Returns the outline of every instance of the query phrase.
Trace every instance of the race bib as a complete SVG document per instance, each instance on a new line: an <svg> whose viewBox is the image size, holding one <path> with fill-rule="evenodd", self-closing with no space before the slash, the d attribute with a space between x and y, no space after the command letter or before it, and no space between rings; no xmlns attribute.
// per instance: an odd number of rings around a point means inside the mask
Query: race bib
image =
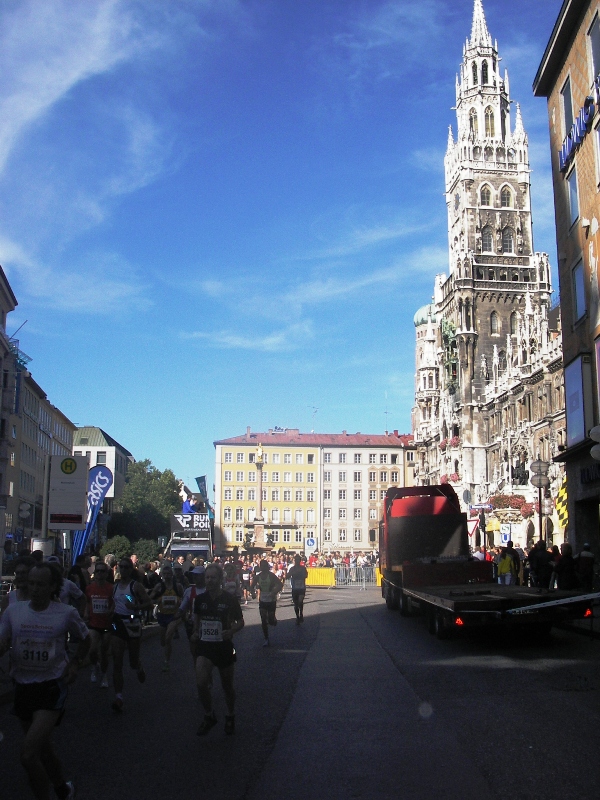
<svg viewBox="0 0 600 800"><path fill-rule="evenodd" d="M167 596L163 595L161 602L162 610L167 613L174 612L177 607L179 603L179 597L172 595Z"/></svg>
<svg viewBox="0 0 600 800"><path fill-rule="evenodd" d="M201 641L210 642L223 642L222 633L222 623L218 620L214 620L202 619Z"/></svg>
<svg viewBox="0 0 600 800"><path fill-rule="evenodd" d="M92 608L93 614L98 615L107 614L109 610L109 602L108 598L100 598L92 597Z"/></svg>
<svg viewBox="0 0 600 800"><path fill-rule="evenodd" d="M142 626L140 618L123 618L122 621L125 628L128 634L129 638L140 638L142 631Z"/></svg>
<svg viewBox="0 0 600 800"><path fill-rule="evenodd" d="M17 638L16 647L13 647L13 655L19 666L26 669L45 670L54 660L56 653L55 647L56 643L54 639L33 638L21 636Z"/></svg>

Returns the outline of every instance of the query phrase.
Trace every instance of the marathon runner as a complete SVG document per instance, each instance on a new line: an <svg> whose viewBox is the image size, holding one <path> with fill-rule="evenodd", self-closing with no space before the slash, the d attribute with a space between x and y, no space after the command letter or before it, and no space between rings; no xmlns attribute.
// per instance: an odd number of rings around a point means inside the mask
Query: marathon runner
<svg viewBox="0 0 600 800"><path fill-rule="evenodd" d="M193 633L194 621L194 604L196 597L205 592L205 566L196 566L189 572L190 576L194 581L194 584L186 589L179 607L174 617L167 630L167 635L173 635L181 619L183 619L193 661L195 666L197 655L197 641L192 642L191 637Z"/></svg>
<svg viewBox="0 0 600 800"><path fill-rule="evenodd" d="M225 718L225 733L231 736L235 731L235 708L234 669L236 655L232 640L233 634L244 627L243 615L238 599L222 589L223 572L220 566L214 563L207 566L205 573L206 591L194 600L194 628L191 641L197 643L196 676L199 696L204 709L204 719L197 731L197 736L205 736L218 722L213 710L212 695L212 672L214 667L218 668L228 713Z"/></svg>
<svg viewBox="0 0 600 800"><path fill-rule="evenodd" d="M21 556L14 561L14 577L13 590L3 597L0 604L0 613L2 613L11 605L17 602L29 601L29 595L28 576L31 569L36 563L34 559L29 556Z"/></svg>
<svg viewBox="0 0 600 800"><path fill-rule="evenodd" d="M270 570L271 568L269 563L264 559L260 561L259 570L253 577L253 586L259 590L259 610L264 638L263 647L268 647L270 643L269 638L269 625L276 626L277 622L276 615L276 607L277 597L282 589L282 583Z"/></svg>
<svg viewBox="0 0 600 800"><path fill-rule="evenodd" d="M95 565L93 582L85 589L87 605L85 618L88 626L91 643L89 657L92 665L91 680L94 684L100 676L100 688L108 688L107 670L113 625L113 616L115 605L113 598L114 585L108 581L110 569L103 561L98 561Z"/></svg>
<svg viewBox="0 0 600 800"><path fill-rule="evenodd" d="M114 608L112 646L114 662L113 671L113 681L115 692L115 699L112 705L113 710L119 712L123 710L123 665L125 650L129 652L129 661L131 668L135 670L140 683L144 683L146 679L145 672L140 660L140 653L142 626L141 613L145 608L151 607L153 603L142 584L133 578L134 568L131 558L123 557L119 562L120 580L114 584L113 591Z"/></svg>
<svg viewBox="0 0 600 800"><path fill-rule="evenodd" d="M58 601L62 578L60 569L54 565L45 563L32 567L29 573L30 601L12 603L0 619L0 657L11 647L11 676L14 682L14 712L21 721L25 736L21 751L21 762L26 772L34 796L39 800L49 800L51 785L59 800L75 797L74 783L65 780L62 766L51 744L52 731L63 716L68 684L75 679L77 671L88 651L90 642L86 626L75 609ZM67 632L79 638L76 656L69 662L65 645Z"/></svg>
<svg viewBox="0 0 600 800"><path fill-rule="evenodd" d="M157 620L160 627L161 645L164 649L164 661L162 669L164 672L169 671L172 648L172 640L176 627L170 627L184 594L182 585L174 580L174 571L170 564L165 564L161 571L160 581L148 596L155 602L158 597L157 612Z"/></svg>
<svg viewBox="0 0 600 800"><path fill-rule="evenodd" d="M294 556L294 566L289 570L287 574L291 584L293 602L297 625L301 624L304 620L303 613L303 608L306 589L306 581L308 577L308 572L305 566L301 562L302 560L300 555Z"/></svg>

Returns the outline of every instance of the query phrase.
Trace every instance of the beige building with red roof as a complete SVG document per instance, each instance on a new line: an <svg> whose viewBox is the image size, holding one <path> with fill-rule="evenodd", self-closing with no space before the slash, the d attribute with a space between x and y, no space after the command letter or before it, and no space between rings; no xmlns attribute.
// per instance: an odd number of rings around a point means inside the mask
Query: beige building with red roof
<svg viewBox="0 0 600 800"><path fill-rule="evenodd" d="M342 433L338 434L300 433L298 429L275 428L262 433L254 432L248 427L244 435L214 442L216 453L215 478L215 536L217 548L243 547L252 535L259 508L257 454L262 448L262 515L266 536L271 537L273 548L302 551L307 538L315 538L317 549L327 551L371 550L377 547L377 532L384 494L389 486L414 486L414 450L412 436L394 432L383 434Z"/></svg>

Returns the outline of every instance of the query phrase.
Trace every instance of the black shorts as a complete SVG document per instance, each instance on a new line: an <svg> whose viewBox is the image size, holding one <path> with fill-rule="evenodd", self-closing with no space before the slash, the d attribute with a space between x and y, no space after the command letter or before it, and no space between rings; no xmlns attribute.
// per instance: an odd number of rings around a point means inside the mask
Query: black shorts
<svg viewBox="0 0 600 800"><path fill-rule="evenodd" d="M223 669L232 665L236 662L237 658L232 642L204 642L200 641L195 645L196 657L204 657L211 661L216 668Z"/></svg>
<svg viewBox="0 0 600 800"><path fill-rule="evenodd" d="M95 631L101 635L106 634L112 634L113 632L113 628L112 624L108 627L104 628L100 628L88 625L88 629L91 631Z"/></svg>
<svg viewBox="0 0 600 800"><path fill-rule="evenodd" d="M306 593L306 589L300 589L298 590L292 590L292 597L293 601L304 599Z"/></svg>
<svg viewBox="0 0 600 800"><path fill-rule="evenodd" d="M113 631L115 636L126 642L133 641L141 641L141 619L137 618L131 621L139 622L140 628L140 636L131 636L124 623L122 617L115 615L113 619ZM129 617L124 619L130 619Z"/></svg>
<svg viewBox="0 0 600 800"><path fill-rule="evenodd" d="M14 683L14 713L21 721L31 722L36 711L43 710L56 711L60 712L56 725L58 725L64 713L64 707L68 692L67 682L61 679L53 680L35 683Z"/></svg>
<svg viewBox="0 0 600 800"><path fill-rule="evenodd" d="M275 613L277 605L276 601L268 602L259 601L259 610L264 610L270 613Z"/></svg>

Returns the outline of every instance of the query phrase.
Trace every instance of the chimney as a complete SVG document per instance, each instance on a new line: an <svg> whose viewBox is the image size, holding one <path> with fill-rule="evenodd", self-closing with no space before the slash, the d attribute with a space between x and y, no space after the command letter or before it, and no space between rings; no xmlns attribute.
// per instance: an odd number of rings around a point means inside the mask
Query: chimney
<svg viewBox="0 0 600 800"><path fill-rule="evenodd" d="M398 437L399 436L398 431L399 430L394 430L394 436Z"/></svg>
<svg viewBox="0 0 600 800"><path fill-rule="evenodd" d="M247 426L246 432L246 436L248 437L250 436L251 428L250 426Z"/></svg>

